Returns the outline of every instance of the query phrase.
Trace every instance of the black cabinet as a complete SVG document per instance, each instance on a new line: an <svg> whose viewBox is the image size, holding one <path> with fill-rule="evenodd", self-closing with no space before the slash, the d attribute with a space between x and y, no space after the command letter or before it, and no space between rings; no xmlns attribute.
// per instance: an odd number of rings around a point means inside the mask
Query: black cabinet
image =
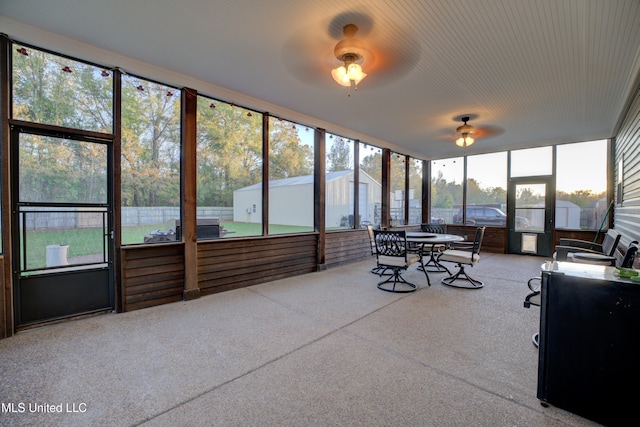
<svg viewBox="0 0 640 427"><path fill-rule="evenodd" d="M579 265L568 263L556 263L556 271L542 271L541 316L537 397L542 401L606 425L628 425L629 421L638 418L638 402L640 382L640 285L625 279L615 278L613 267Z"/></svg>

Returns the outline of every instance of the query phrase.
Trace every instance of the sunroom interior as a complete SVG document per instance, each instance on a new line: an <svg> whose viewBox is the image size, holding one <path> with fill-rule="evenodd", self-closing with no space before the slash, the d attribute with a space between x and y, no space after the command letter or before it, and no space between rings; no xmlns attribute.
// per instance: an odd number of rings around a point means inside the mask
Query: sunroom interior
<svg viewBox="0 0 640 427"><path fill-rule="evenodd" d="M60 5L55 2L26 2L2 5L3 229L2 335L83 311L60 313L36 306L34 315L21 312L19 284L43 273L81 271L82 280L92 280L91 267L105 268L102 309L124 312L330 268L371 257L365 225L414 229L423 223L446 222L451 233L468 237L477 225L487 225L484 251L549 256L561 237L597 239L611 226L622 233L622 247L639 236L635 210L640 32L635 25L639 7L634 1L615 1L605 14L597 1L578 5L561 2L545 8L512 5L498 13L502 3L451 5L435 1L417 11L418 2L410 2L392 13L383 4L361 8L328 1L322 14L309 5L307 25L276 25L267 38L257 23L269 12L254 4L235 1L218 6L231 16L261 10L254 25L228 26L227 19L213 13L207 19L219 34L234 34L235 38L202 36L196 26L175 24L183 34L160 30L158 23L178 12L167 4L152 11L129 8L126 3ZM365 48L361 65L370 73L358 86L343 87L328 78L334 44L348 24L359 25ZM416 13L425 23L446 17L452 28L435 34L406 16ZM69 229L91 228L97 248L83 249ZM475 144L455 145L462 124L474 126ZM204 2L179 11L197 21L199 12L212 12ZM490 24L495 17L508 37L499 43ZM524 247L522 233L538 239L534 249ZM46 161L47 153L58 153L66 160ZM144 28L144 40L126 32ZM270 18L285 22L293 10ZM503 217L486 219L487 207ZM59 235L42 237L42 229L58 231ZM514 16L521 27L506 24ZM394 57L387 43L397 43ZM382 39L395 31L391 42Z"/></svg>
<svg viewBox="0 0 640 427"><path fill-rule="evenodd" d="M229 0L157 3L145 6L125 0L30 0L0 4L1 224L0 338L11 339L46 327L126 312L140 320L147 309L189 304L213 317L201 304L205 296L273 283L287 289L291 278L304 277L311 284L336 271L328 283L371 280L371 293L379 292L369 271L375 264L366 226L413 231L428 223L446 224L448 232L470 240L479 226L486 226L482 251L494 255L492 269L498 273L526 272L549 259L562 237L599 242L608 228L620 232L620 256L640 235L640 20L640 3L634 0L513 2L508 0L470 1L323 2ZM332 71L354 63L367 75L339 81ZM145 408L143 418L173 412ZM581 425L583 421L554 414L569 424ZM141 422L140 414L127 414L129 422Z"/></svg>

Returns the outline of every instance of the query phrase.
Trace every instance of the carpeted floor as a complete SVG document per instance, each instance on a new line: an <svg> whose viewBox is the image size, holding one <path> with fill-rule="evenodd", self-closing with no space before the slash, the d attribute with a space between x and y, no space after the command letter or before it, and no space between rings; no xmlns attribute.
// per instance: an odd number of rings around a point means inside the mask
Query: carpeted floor
<svg viewBox="0 0 640 427"><path fill-rule="evenodd" d="M375 259L334 269L130 313L106 315L32 329L0 341L0 426L355 426L592 426L596 424L555 407L543 408L536 398L538 352L530 338L538 329L539 307L523 308L527 279L537 275L543 258L484 253L480 263L467 271L485 283L484 289L464 290L440 285L441 274L431 274L432 286L427 288L423 274L412 267L404 276L420 286L416 293L392 294L376 289L378 277L370 273Z"/></svg>

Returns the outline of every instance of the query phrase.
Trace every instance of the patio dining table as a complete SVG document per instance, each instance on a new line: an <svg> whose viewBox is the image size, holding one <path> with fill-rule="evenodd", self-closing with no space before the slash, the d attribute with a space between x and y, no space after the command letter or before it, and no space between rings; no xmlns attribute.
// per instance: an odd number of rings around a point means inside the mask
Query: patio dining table
<svg viewBox="0 0 640 427"><path fill-rule="evenodd" d="M460 236L451 234L443 234L424 232L407 232L406 235L407 242L413 243L421 246L420 254L423 254L425 245L431 245L429 260L425 263L421 263L427 272L441 272L445 271L450 274L451 274L447 267L437 261L435 246L445 244L464 241L464 238Z"/></svg>

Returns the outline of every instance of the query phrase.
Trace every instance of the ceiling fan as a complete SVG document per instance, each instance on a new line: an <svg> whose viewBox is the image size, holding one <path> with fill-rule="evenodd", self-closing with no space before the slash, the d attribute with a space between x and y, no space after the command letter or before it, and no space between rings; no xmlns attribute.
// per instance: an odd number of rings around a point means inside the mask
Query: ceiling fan
<svg viewBox="0 0 640 427"><path fill-rule="evenodd" d="M352 74L359 78L352 81L359 82L366 77L366 88L379 87L393 82L411 71L420 60L420 45L414 41L404 27L385 20L374 22L373 17L362 13L346 12L329 20L307 21L305 26L287 40L284 47L282 60L287 71L300 80L312 85L324 88L337 82L344 86L352 86L352 82L344 77L348 75L349 67L353 64L354 73L359 67L364 75Z"/></svg>
<svg viewBox="0 0 640 427"><path fill-rule="evenodd" d="M472 145L475 141L474 135L476 131L475 127L466 123L470 120L470 116L465 116L461 118L464 124L456 128L456 132L460 135L456 140L456 145L462 147L466 147Z"/></svg>
<svg viewBox="0 0 640 427"><path fill-rule="evenodd" d="M504 129L497 126L489 125L482 125L470 124L469 122L478 118L478 115L470 114L465 114L453 118L457 122L462 122L462 124L455 129L455 133L447 132L444 134L443 141L449 141L454 140L457 146L465 148L473 144L478 139L484 139L494 137L504 133Z"/></svg>
<svg viewBox="0 0 640 427"><path fill-rule="evenodd" d="M352 85L357 92L357 85L368 75L362 71L361 63L367 51L364 43L360 40L354 37L359 28L354 24L348 24L343 27L344 38L334 46L334 57L345 64L331 70L331 75L336 83L351 88Z"/></svg>

